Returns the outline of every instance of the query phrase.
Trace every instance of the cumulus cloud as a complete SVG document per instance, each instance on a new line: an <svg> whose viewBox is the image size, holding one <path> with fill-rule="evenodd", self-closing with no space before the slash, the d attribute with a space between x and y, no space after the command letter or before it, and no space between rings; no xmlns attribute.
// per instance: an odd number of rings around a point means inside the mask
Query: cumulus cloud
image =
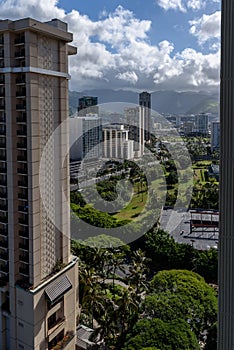
<svg viewBox="0 0 234 350"><path fill-rule="evenodd" d="M30 16L42 21L47 21L56 17L68 23L69 31L73 32L74 39L73 44L78 47L78 55L70 57L70 71L72 78L70 84L72 90L81 91L96 88L110 88L114 89L127 88L154 90L161 89L189 90L196 89L214 89L219 83L219 47L213 47L212 53L206 55L191 49L187 49L180 52L175 52L174 44L165 39L154 46L150 42L149 32L151 28L151 21L137 19L133 12L118 6L113 13L102 12L98 20L92 21L88 16L80 14L76 9L67 13L59 7L56 0L43 0L39 2L35 0L0 0L1 10L1 18L17 19ZM207 40L210 34L209 25L205 25L205 17L191 23L191 34L198 37L201 42ZM173 3L180 10L184 5L182 1L176 0L171 1L161 0L164 5ZM190 0L190 6L197 6L198 2Z"/></svg>
<svg viewBox="0 0 234 350"><path fill-rule="evenodd" d="M117 79L123 80L131 83L132 84L136 84L137 80L138 82L138 77L134 71L126 71L128 72L118 73L116 76Z"/></svg>
<svg viewBox="0 0 234 350"><path fill-rule="evenodd" d="M182 0L157 0L157 4L164 9L167 10L171 9L176 10L180 10L182 12L186 12L186 9L182 2Z"/></svg>
<svg viewBox="0 0 234 350"><path fill-rule="evenodd" d="M193 20L189 22L191 26L190 31L190 33L197 37L200 44L202 44L209 40L214 38L219 39L220 37L221 29L220 24L221 26L221 11L216 11L216 12L210 15L205 14L201 17L197 19Z"/></svg>
<svg viewBox="0 0 234 350"><path fill-rule="evenodd" d="M216 2L220 2L220 0L156 0L156 3L165 10L178 10L182 12L186 12L190 9L191 10L196 11L200 10L206 6L207 1Z"/></svg>

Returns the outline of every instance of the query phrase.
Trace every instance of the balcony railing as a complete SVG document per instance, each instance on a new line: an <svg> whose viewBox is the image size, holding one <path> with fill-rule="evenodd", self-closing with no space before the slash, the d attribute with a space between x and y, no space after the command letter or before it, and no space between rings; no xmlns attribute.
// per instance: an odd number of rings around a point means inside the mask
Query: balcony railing
<svg viewBox="0 0 234 350"><path fill-rule="evenodd" d="M21 156L17 156L17 161L20 161L27 162L27 155L23 156L25 155L19 155ZM1 157L0 155L0 159L1 161Z"/></svg>
<svg viewBox="0 0 234 350"><path fill-rule="evenodd" d="M18 174L27 175L28 170L26 169L28 168L18 168L17 171Z"/></svg>
<svg viewBox="0 0 234 350"><path fill-rule="evenodd" d="M27 268L19 267L19 272L20 274L28 276L29 274L29 268Z"/></svg>
<svg viewBox="0 0 234 350"><path fill-rule="evenodd" d="M28 185L27 181L20 181L19 179L18 184L18 186L21 187L28 187Z"/></svg>
<svg viewBox="0 0 234 350"><path fill-rule="evenodd" d="M23 37L19 37L21 38L17 38L14 40L14 44L17 45L21 45L25 44L25 38Z"/></svg>
<svg viewBox="0 0 234 350"><path fill-rule="evenodd" d="M19 230L19 236L23 238L29 238L29 233L30 232L26 231Z"/></svg>
<svg viewBox="0 0 234 350"><path fill-rule="evenodd" d="M24 225L28 225L28 218L18 218L18 223Z"/></svg>
<svg viewBox="0 0 234 350"><path fill-rule="evenodd" d="M16 97L25 97L26 95L26 89L21 89L20 91L16 91Z"/></svg>
<svg viewBox="0 0 234 350"><path fill-rule="evenodd" d="M16 85L22 85L26 83L25 77L20 77L16 78Z"/></svg>
<svg viewBox="0 0 234 350"><path fill-rule="evenodd" d="M29 261L29 255L27 254L25 255L19 255L19 260L25 263L28 263Z"/></svg>
<svg viewBox="0 0 234 350"><path fill-rule="evenodd" d="M26 123L27 122L26 115L25 116L21 116L16 118L16 122L19 123Z"/></svg>
<svg viewBox="0 0 234 350"><path fill-rule="evenodd" d="M26 213L28 213L28 206L27 205L25 206L18 206L18 211Z"/></svg>
<svg viewBox="0 0 234 350"><path fill-rule="evenodd" d="M7 223L8 222L8 218L5 216L0 216L0 223Z"/></svg>
<svg viewBox="0 0 234 350"><path fill-rule="evenodd" d="M21 58L25 57L25 50L23 49L19 51L16 51L15 54L15 58Z"/></svg>
<svg viewBox="0 0 234 350"><path fill-rule="evenodd" d="M3 240L5 241L0 240L0 247L3 248L8 248L8 241L7 240Z"/></svg>
<svg viewBox="0 0 234 350"><path fill-rule="evenodd" d="M24 149L27 148L27 142L20 142L18 143L17 144L17 148L19 148L20 150L20 148Z"/></svg>
<svg viewBox="0 0 234 350"><path fill-rule="evenodd" d="M0 205L0 211L7 211L8 209L7 205L1 204Z"/></svg>
<svg viewBox="0 0 234 350"><path fill-rule="evenodd" d="M25 250L29 251L27 250L29 250L29 245L25 243L19 243L19 248Z"/></svg>
<svg viewBox="0 0 234 350"><path fill-rule="evenodd" d="M26 104L16 104L16 110L18 111L27 109L26 108Z"/></svg>
<svg viewBox="0 0 234 350"><path fill-rule="evenodd" d="M0 252L0 258L1 260L8 261L8 254L5 252ZM2 277L1 278L2 280Z"/></svg>
<svg viewBox="0 0 234 350"><path fill-rule="evenodd" d="M28 194L26 193L18 193L18 198L20 199L24 199L24 200L28 199Z"/></svg>
<svg viewBox="0 0 234 350"><path fill-rule="evenodd" d="M8 236L8 231L5 229L0 229L0 235L6 237Z"/></svg>
<svg viewBox="0 0 234 350"><path fill-rule="evenodd" d="M0 271L6 273L10 272L9 271L9 267L8 264L3 264L5 265L1 264L0 267Z"/></svg>

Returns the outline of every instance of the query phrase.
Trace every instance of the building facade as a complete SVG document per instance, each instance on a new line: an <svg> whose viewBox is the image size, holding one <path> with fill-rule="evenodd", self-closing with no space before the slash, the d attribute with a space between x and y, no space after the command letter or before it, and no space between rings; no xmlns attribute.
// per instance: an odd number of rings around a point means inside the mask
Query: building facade
<svg viewBox="0 0 234 350"><path fill-rule="evenodd" d="M144 109L144 126L145 130L144 133L145 141L151 140L150 139L150 134L152 131L152 127L151 108L151 94L145 91L143 91L143 92L139 94L139 105L143 107Z"/></svg>
<svg viewBox="0 0 234 350"><path fill-rule="evenodd" d="M129 132L129 139L134 141L133 145L134 155L135 158L139 158L143 156L144 152L145 138L145 129L144 125L145 119L144 115L145 111L145 108L141 106L137 107L124 108L126 109L124 111L125 115L126 125L128 126Z"/></svg>
<svg viewBox="0 0 234 350"><path fill-rule="evenodd" d="M133 140L129 140L129 130L122 125L120 124L121 125L115 124L117 125L109 125L108 127L104 127L103 130L103 158L114 159L122 159L129 160L134 158L133 144L134 142Z"/></svg>
<svg viewBox="0 0 234 350"><path fill-rule="evenodd" d="M25 349L51 349L57 344L67 344L65 349L74 349L75 344L74 334L77 320L78 285L77 259L70 255L70 220L68 204L63 201L62 190L69 201L69 160L66 154L68 147L68 133L60 132L58 142L50 147L48 161L49 168L43 169L50 215L46 209L40 194L40 160L44 149L53 132L68 117L68 54L76 54L76 49L69 45L72 40L72 34L67 31L67 24L56 19L45 24L30 18L15 21L5 20L0 21L0 302L2 306L0 313L0 349ZM53 220L60 217L60 230L56 227ZM65 157L65 162L60 161Z"/></svg>
<svg viewBox="0 0 234 350"><path fill-rule="evenodd" d="M75 116L69 119L70 127L70 158L72 162L79 160L79 161L86 160L86 161L97 160L101 157L102 153L102 144L101 146L102 138L102 123L101 118L99 118L97 114L86 114L86 116Z"/></svg>
<svg viewBox="0 0 234 350"><path fill-rule="evenodd" d="M194 132L199 133L197 134L207 135L208 133L208 114L203 113L199 113L201 114L195 115L195 126Z"/></svg>

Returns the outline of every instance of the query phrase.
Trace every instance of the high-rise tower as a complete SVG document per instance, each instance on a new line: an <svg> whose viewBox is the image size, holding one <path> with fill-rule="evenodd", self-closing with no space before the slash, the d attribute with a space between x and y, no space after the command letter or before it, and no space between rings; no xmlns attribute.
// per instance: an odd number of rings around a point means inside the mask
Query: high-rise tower
<svg viewBox="0 0 234 350"><path fill-rule="evenodd" d="M145 137L145 141L151 140L150 139L150 134L152 130L151 111L151 94L145 91L143 91L143 92L139 94L139 105L144 107L144 119Z"/></svg>
<svg viewBox="0 0 234 350"><path fill-rule="evenodd" d="M69 209L62 199L62 190L66 195L69 202L69 156L62 162L68 147L68 133L60 132L56 143L49 150L48 168L44 169L47 177L53 183L59 184L60 192L56 191L54 186L48 186L48 203L50 210L49 216L41 198L39 178L40 161L44 148L53 132L68 117L68 55L76 53L76 49L68 44L72 39L72 34L67 31L67 24L56 19L45 24L30 18L14 21L6 20L0 21L0 303L2 307L0 313L0 349L50 349L59 342L67 342L67 349L74 349L75 345L74 333L76 325L77 309L77 261L70 253L69 223L70 223ZM54 225L53 218L59 218L61 223L59 228ZM53 169L56 158L56 171Z"/></svg>
<svg viewBox="0 0 234 350"><path fill-rule="evenodd" d="M98 109L99 111L98 104L98 97L86 96L82 96L84 97L79 98L78 112L78 116L85 116L88 114L98 114Z"/></svg>
<svg viewBox="0 0 234 350"><path fill-rule="evenodd" d="M220 94L221 98L220 102L221 150L221 171L220 194L220 217L219 262L219 305L218 350L234 349L234 221L233 217L234 209L234 147L233 138L234 116L234 29L233 25L234 21L234 5L233 0L222 0L222 7L221 34L221 90Z"/></svg>

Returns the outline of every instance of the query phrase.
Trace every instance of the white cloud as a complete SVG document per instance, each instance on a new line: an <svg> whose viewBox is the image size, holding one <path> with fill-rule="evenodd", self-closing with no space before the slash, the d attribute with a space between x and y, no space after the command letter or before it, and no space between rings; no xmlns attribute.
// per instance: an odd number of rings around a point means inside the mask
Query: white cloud
<svg viewBox="0 0 234 350"><path fill-rule="evenodd" d="M206 4L207 0L206 1L204 0L156 0L156 3L165 10L178 10L182 12L186 12L189 10L197 11L200 10L206 6ZM210 0L208 1L216 2L220 2L220 0Z"/></svg>
<svg viewBox="0 0 234 350"><path fill-rule="evenodd" d="M186 9L182 2L182 0L157 0L157 4L164 9L167 10L171 9L176 10L180 10L182 12L186 12Z"/></svg>
<svg viewBox="0 0 234 350"><path fill-rule="evenodd" d="M204 14L203 16L188 23L191 25L190 32L190 33L197 37L200 44L202 44L209 40L214 38L219 39L220 37L221 29L220 24L221 26L221 11L216 11L216 12L210 15L208 15Z"/></svg>
<svg viewBox="0 0 234 350"><path fill-rule="evenodd" d="M104 12L99 20L93 22L87 15L81 15L76 9L66 13L63 9L58 8L56 0L42 0L38 2L34 0L0 0L1 10L1 18L16 19L22 17L33 17L39 20L46 21L56 17L68 23L69 31L73 32L74 40L73 44L79 49L77 55L70 57L70 71L72 78L70 85L71 90L81 91L96 88L108 88L112 89L127 88L155 90L160 89L190 90L195 89L214 89L219 83L219 47L214 47L208 56L191 49L186 49L180 53L176 52L173 43L166 40L161 41L158 45L151 45L149 34L151 26L151 21L137 19L132 12L120 6L112 13L108 14ZM209 32L204 18L191 23L191 33L201 40L208 40ZM182 6L182 2L174 0L174 4Z"/></svg>
<svg viewBox="0 0 234 350"><path fill-rule="evenodd" d="M187 1L187 7L192 9L193 10L199 10L204 7L205 7L205 1L199 0L191 0Z"/></svg>
<svg viewBox="0 0 234 350"><path fill-rule="evenodd" d="M132 84L136 84L137 80L138 82L138 77L134 71L129 71L122 73L118 73L116 76L117 79L123 80L128 82Z"/></svg>

